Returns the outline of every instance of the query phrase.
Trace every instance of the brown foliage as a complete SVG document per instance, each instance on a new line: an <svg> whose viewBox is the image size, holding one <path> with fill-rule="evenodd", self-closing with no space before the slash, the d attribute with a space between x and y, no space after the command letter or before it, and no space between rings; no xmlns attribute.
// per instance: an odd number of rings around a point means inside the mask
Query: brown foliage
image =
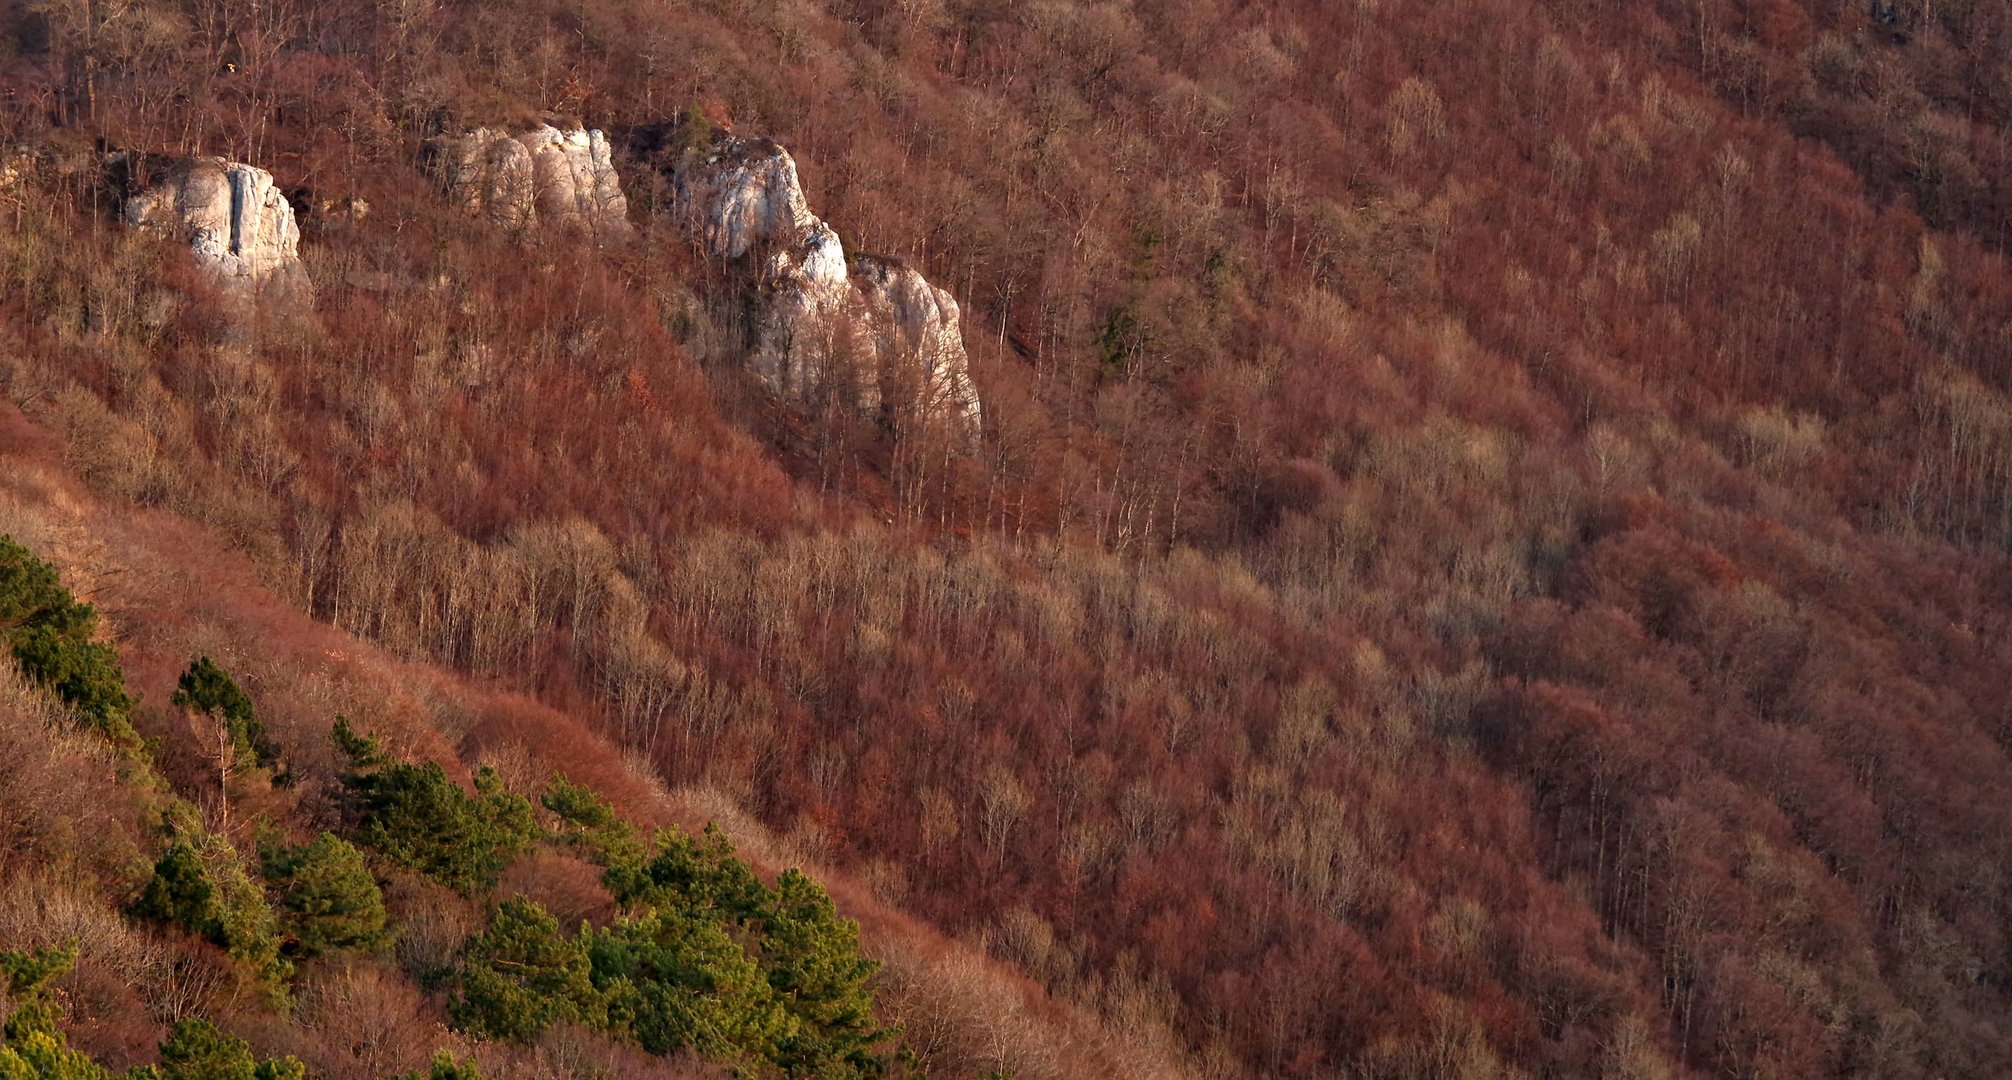
<svg viewBox="0 0 2012 1080"><path fill-rule="evenodd" d="M171 4L87 49L67 21L47 51L0 56L5 130L48 140L255 153L292 184L369 196L365 221L309 220L312 308L229 321L173 254L113 233L86 170L39 173L3 237L0 378L94 489L150 510L92 535L108 552L207 550L159 510L199 519L245 553L203 590L106 586L114 614L171 627L128 642L140 684L157 698L172 659L237 638L304 779L272 808L301 827L323 811L332 762L313 730L337 704L400 749L439 759L517 753L526 778L561 767L652 822L669 811L609 738L672 784L703 784L823 859L862 867L923 920L986 944L1156 1058L1233 1073L1419 1075L1474 1071L1976 1074L2005 1058L2007 954L2007 479L2012 476L2012 277L2004 264L2007 4L1503 3L697 5L650 3L273 6L210 25ZM735 371L746 318L711 267L649 213L661 186L638 175L639 238L623 252L517 245L454 214L413 165L421 129L574 111L619 131L695 105L792 146L818 208L854 243L910 259L959 296L990 419L972 455L768 408ZM1031 1072L1067 1072L1082 1046L1019 1038L1019 1008L964 954L892 972L919 1053L957 1067L993 1067L1019 1041ZM479 690L251 602L257 573L313 614L408 661L436 660L524 696ZM440 964L468 912L411 894L405 963ZM523 889L596 910L575 864L516 867ZM197 777L170 739L163 768L185 787Z"/></svg>

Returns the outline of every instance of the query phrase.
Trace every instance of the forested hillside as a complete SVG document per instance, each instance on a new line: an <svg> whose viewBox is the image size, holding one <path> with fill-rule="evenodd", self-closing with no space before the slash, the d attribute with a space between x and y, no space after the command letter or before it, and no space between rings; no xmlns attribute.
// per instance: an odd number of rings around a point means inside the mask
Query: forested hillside
<svg viewBox="0 0 2012 1080"><path fill-rule="evenodd" d="M0 1055L70 1050L117 1069L214 1051L272 1075L480 1069L485 1076L922 1073L1454 1076L1993 1076L2012 1055L2012 272L2012 2L1751 2L734 0L0 0L0 388L5 394L0 620L22 674L7 676L0 812L0 942L11 1017ZM696 238L680 215L696 156L769 138L786 147L830 243L916 269L955 300L981 418L975 432L776 389L756 362L784 292ZM220 283L180 245L128 226L133 172L195 153L265 168L298 217L299 273L279 288ZM440 140L547 124L603 130L625 195L616 229L532 231L469 213ZM396 1019L398 1057L343 1057L338 1033ZM341 918L302 922L306 894Z"/></svg>

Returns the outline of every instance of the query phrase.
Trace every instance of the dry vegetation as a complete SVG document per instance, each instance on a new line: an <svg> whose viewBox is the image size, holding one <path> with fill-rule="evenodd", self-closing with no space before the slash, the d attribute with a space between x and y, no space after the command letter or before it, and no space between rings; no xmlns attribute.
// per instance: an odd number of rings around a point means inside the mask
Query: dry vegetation
<svg viewBox="0 0 2012 1080"><path fill-rule="evenodd" d="M108 600L133 681L156 703L196 652L243 672L305 776L337 767L317 732L337 710L397 736L401 752L536 776L555 761L618 799L727 820L767 865L810 860L853 877L835 890L887 964L883 994L924 1067L1011 1064L1024 1075L1186 1069L1229 1075L1987 1075L2012 1053L2011 696L2012 275L2006 268L2012 5L1758 2L923 2L43 3L0 8L0 131L42 155L0 195L0 384L110 509L73 535L29 521L91 594L96 546L156 545L106 565L202 581ZM556 111L623 133L693 109L791 146L821 211L853 246L902 254L960 296L988 421L974 451L767 405L737 371L746 318L724 278L654 214L664 195L647 162L627 163L637 238L607 252L494 235L439 199L417 149L431 131ZM247 156L319 208L365 197L369 216L307 215L312 302L234 314L172 249L119 232L88 149L98 145ZM411 994L408 984L326 973L295 1027L244 1019L265 1052L288 1052L358 993ZM473 916L413 885L404 948L449 955ZM554 860L513 869L512 887L595 918L579 869ZM207 784L193 741L142 710L171 784ZM261 808L300 829L320 814L308 784ZM0 814L3 857L41 833ZM53 742L21 762L89 753Z"/></svg>

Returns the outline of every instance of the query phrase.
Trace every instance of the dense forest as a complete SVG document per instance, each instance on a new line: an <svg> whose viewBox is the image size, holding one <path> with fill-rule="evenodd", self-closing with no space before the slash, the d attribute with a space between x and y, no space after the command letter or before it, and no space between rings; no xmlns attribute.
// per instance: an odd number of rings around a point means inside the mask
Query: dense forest
<svg viewBox="0 0 2012 1080"><path fill-rule="evenodd" d="M390 0L0 0L0 534L0 637L0 1076L616 1077L669 1075L1993 1076L2012 1054L2012 3L2005 0L1260 0ZM728 132L788 146L810 202L849 249L887 253L955 296L983 418L975 434L778 398L749 373L758 296L676 221L678 154ZM299 215L301 281L250 296L217 283L179 246L123 224L117 160L210 153L268 169ZM521 235L446 197L436 138L547 122L605 130L628 198L622 236Z"/></svg>

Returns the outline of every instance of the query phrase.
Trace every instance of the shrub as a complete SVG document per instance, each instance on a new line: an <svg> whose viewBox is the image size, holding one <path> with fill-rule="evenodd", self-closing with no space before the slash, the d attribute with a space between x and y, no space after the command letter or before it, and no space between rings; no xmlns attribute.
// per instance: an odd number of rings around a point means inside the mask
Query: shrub
<svg viewBox="0 0 2012 1080"><path fill-rule="evenodd" d="M710 119L702 108L695 105L685 109L678 123L677 138L679 149L703 152L712 146L715 140L715 129Z"/></svg>

